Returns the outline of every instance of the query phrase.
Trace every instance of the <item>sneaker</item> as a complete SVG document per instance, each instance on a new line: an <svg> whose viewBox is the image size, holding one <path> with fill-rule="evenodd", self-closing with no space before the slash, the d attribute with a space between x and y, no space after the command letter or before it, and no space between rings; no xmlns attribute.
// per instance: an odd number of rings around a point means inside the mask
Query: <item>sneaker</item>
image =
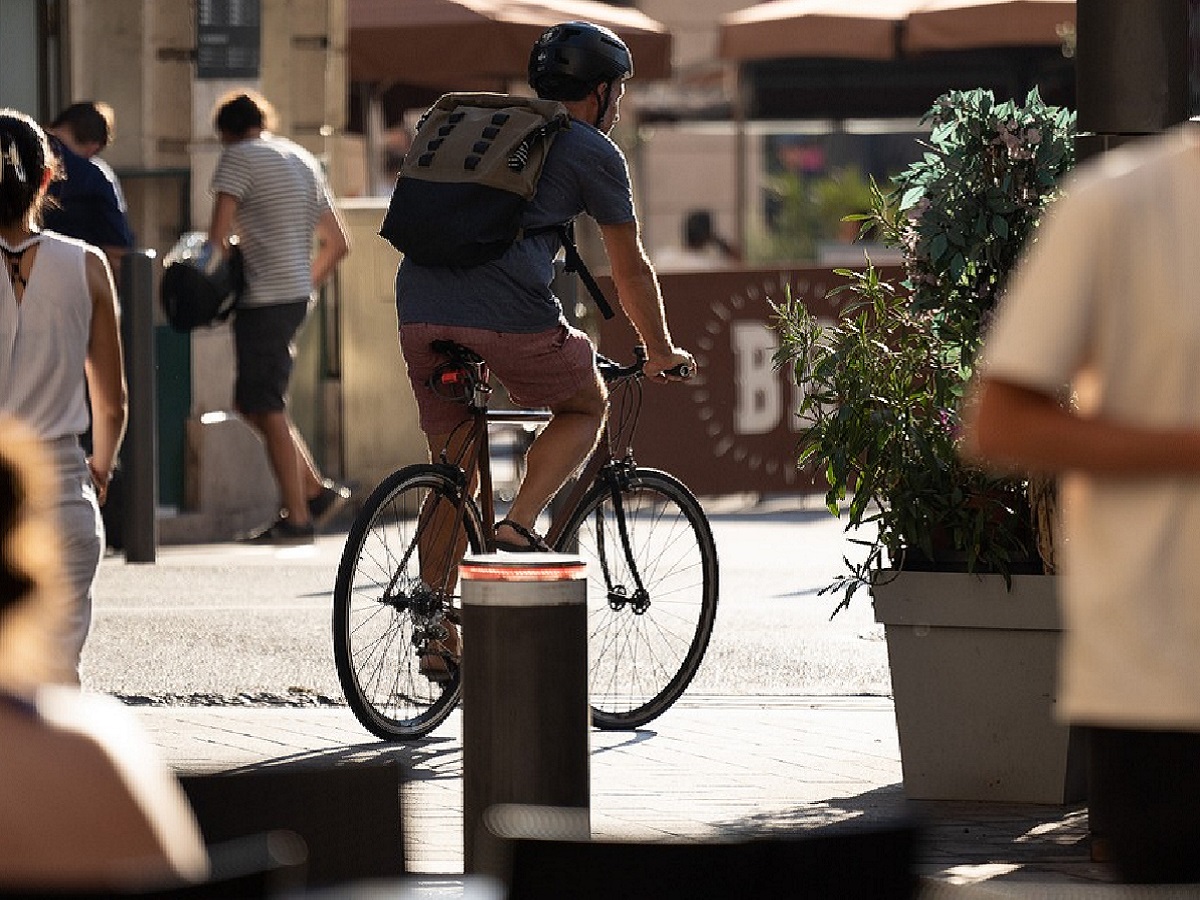
<svg viewBox="0 0 1200 900"><path fill-rule="evenodd" d="M247 543L278 545L300 545L314 543L314 527L311 522L299 525L294 524L285 517L281 517L271 525L252 535L247 539Z"/></svg>
<svg viewBox="0 0 1200 900"><path fill-rule="evenodd" d="M335 516L349 501L351 497L351 490L346 486L326 479L320 492L315 497L308 499L308 507L311 518L315 526L321 526Z"/></svg>

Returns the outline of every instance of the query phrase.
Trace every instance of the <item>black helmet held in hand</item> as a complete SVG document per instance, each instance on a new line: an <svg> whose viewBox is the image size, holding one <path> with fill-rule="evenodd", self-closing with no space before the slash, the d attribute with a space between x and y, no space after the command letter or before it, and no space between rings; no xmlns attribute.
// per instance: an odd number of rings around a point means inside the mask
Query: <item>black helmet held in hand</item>
<svg viewBox="0 0 1200 900"><path fill-rule="evenodd" d="M626 44L609 29L589 22L573 21L556 25L545 31L532 48L528 69L529 85L543 98L562 100L579 100L598 85L613 82L633 74L632 56Z"/></svg>

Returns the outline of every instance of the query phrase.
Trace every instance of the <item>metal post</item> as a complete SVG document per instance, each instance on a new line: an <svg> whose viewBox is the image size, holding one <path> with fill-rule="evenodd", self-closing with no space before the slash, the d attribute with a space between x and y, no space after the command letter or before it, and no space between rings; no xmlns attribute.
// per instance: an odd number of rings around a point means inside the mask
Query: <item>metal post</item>
<svg viewBox="0 0 1200 900"><path fill-rule="evenodd" d="M1188 58L1189 17L1187 0L1146 0L1134 4L1124 0L1078 0L1076 14L1076 87L1078 114L1077 156L1082 160L1133 139L1169 128L1187 118L1189 97Z"/></svg>
<svg viewBox="0 0 1200 900"><path fill-rule="evenodd" d="M464 872L479 873L479 848L485 812L495 804L522 804L575 808L586 821L590 807L589 744L590 712L587 691L587 617L585 565L577 556L546 554L496 554L468 557L461 567L464 645L469 645L463 667Z"/></svg>
<svg viewBox="0 0 1200 900"><path fill-rule="evenodd" d="M122 328L129 399L129 421L122 452L124 482L123 531L126 562L155 562L157 542L157 496L156 365L155 361L153 251L140 250L127 253L121 263Z"/></svg>

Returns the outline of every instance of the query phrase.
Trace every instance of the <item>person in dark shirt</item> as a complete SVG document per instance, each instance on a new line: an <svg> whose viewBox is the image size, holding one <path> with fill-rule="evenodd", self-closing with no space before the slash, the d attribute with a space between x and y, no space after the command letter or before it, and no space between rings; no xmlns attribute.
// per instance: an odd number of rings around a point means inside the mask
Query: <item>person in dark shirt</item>
<svg viewBox="0 0 1200 900"><path fill-rule="evenodd" d="M126 207L115 174L97 155L109 144L113 136L114 113L106 103L84 101L72 104L59 113L46 129L53 150L59 161L62 176L51 184L49 194L54 202L48 205L44 217L44 228L85 241L105 251L115 274L119 271L120 257L134 246L134 236L126 215Z"/></svg>
<svg viewBox="0 0 1200 900"><path fill-rule="evenodd" d="M97 156L111 141L114 134L114 112L107 103L82 100L63 109L45 130L58 164L59 172L48 188L49 201L43 208L42 224L45 229L92 244L102 250L108 259L116 283L120 285L120 265L122 256L134 247L134 236L126 215L125 203L115 173ZM109 500L102 509L108 546L118 550L123 549L124 475L118 466L109 488ZM91 448L91 429L81 437L86 450Z"/></svg>

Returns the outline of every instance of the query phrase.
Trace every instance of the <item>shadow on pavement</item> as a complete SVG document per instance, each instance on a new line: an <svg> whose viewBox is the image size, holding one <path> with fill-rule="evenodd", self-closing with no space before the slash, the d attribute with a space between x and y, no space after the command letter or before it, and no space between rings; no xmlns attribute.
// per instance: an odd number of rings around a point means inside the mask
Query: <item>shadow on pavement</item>
<svg viewBox="0 0 1200 900"><path fill-rule="evenodd" d="M403 772L405 780L427 782L441 780L455 780L461 777L461 746L457 738L431 737L402 744L391 744L378 741L365 742L336 748L289 754L227 769L227 774L241 774L283 769L323 769L377 763L395 762Z"/></svg>

